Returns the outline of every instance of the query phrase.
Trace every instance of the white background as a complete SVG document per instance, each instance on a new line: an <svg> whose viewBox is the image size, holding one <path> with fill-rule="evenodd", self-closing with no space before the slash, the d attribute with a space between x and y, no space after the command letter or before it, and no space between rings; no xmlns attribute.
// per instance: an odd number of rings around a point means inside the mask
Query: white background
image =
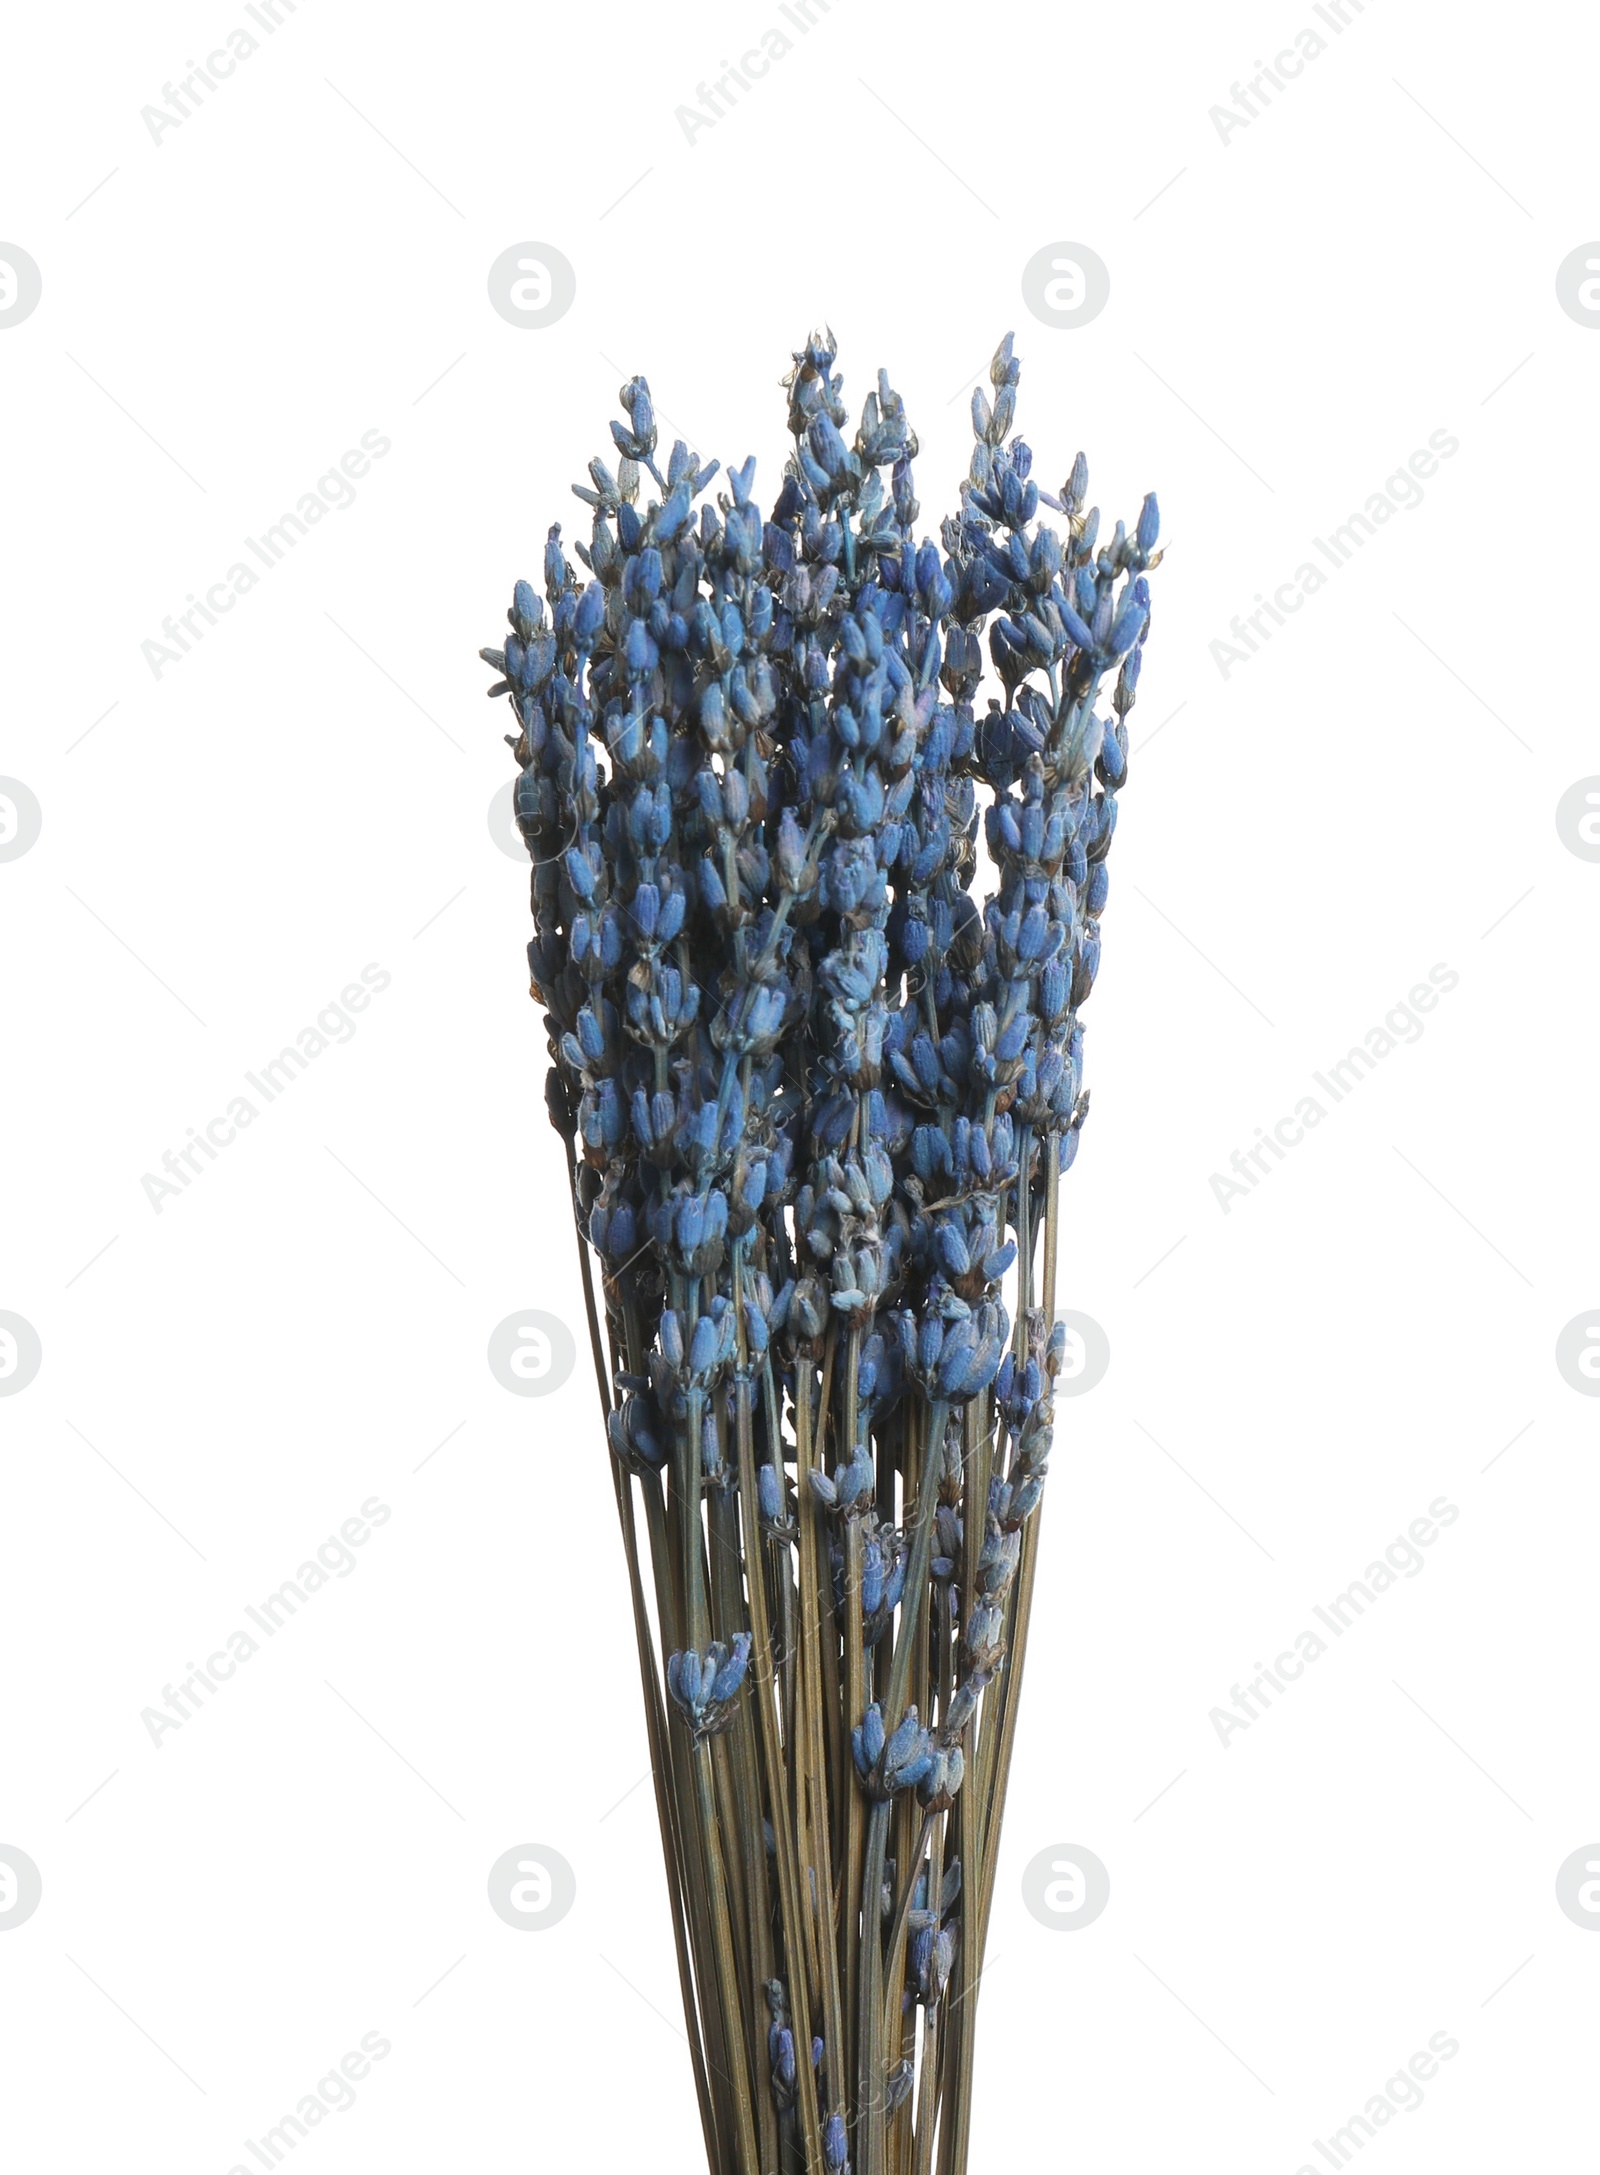
<svg viewBox="0 0 1600 2175"><path fill-rule="evenodd" d="M673 114L778 8L396 11L311 0L157 145L139 110L248 18L240 0L201 6L13 14L0 235L42 267L41 306L1 338L7 707L1 769L38 796L42 837L0 870L9 1055L1 1304L38 1330L44 1364L3 1414L5 1736L0 1835L42 1868L43 1904L0 1942L5 2121L18 2167L225 2172L370 2030L393 2051L293 2157L322 2171L699 2166L606 1459L585 1366L542 1403L508 1396L484 1360L490 1330L525 1306L580 1324L573 1244L523 959L527 882L487 822L510 762L477 658L554 519L588 533L570 495L633 369L702 452L758 458L768 507L786 443L779 378L812 321L832 322L852 404L887 365L920 431L923 522L935 534L967 461L966 395L1007 327L1023 359L1020 418L1051 485L1084 445L1108 520L1159 488L1166 536L1087 1049L1095 1109L1073 1177L1064 1296L1107 1328L1110 1373L1061 1413L1020 1748L983 2002L974 2165L1293 2172L1437 2031L1461 2051L1365 2151L1388 2170L1554 2165L1590 2151L1597 1940L1556 1908L1556 1867L1595 1838L1596 1417L1554 1365L1557 1332L1600 1300L1591 1114L1598 867L1563 847L1556 801L1600 765L1593 673L1596 334L1557 307L1556 265L1595 234L1592 31L1574 10L1368 6L1339 37L1304 5L972 11L967 24L844 0L692 147ZM393 1510L356 1562L158 1751L139 1715L374 1494ZM1222 1747L1208 1716L1441 1494L1461 1516L1270 1714ZM393 979L336 1046L158 1214L141 1183L371 961ZM1279 1167L1224 1213L1209 1181L1440 961L1460 985ZM140 648L371 429L392 450L192 653L154 677ZM1250 663L1222 675L1208 648L1441 429L1460 451ZM1020 268L1052 241L1087 243L1111 268L1109 307L1074 332L1025 311ZM579 1885L562 1924L525 1934L488 1909L489 1864L520 1842L558 1849ZM559 247L577 270L576 304L543 331L491 312L487 267L524 239ZM1110 1908L1074 1933L1025 1914L1021 1867L1072 1842L1109 1866ZM1207 110L1309 25L1329 48L1226 144Z"/></svg>

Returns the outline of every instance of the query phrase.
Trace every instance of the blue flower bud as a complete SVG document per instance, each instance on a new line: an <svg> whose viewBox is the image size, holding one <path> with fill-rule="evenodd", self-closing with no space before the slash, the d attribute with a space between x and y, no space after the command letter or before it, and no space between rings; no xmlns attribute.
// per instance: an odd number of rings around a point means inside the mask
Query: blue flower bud
<svg viewBox="0 0 1600 2175"><path fill-rule="evenodd" d="M874 1702L866 1709L861 1730L862 1742L869 1764L876 1762L884 1750L885 1734L880 1707Z"/></svg>
<svg viewBox="0 0 1600 2175"><path fill-rule="evenodd" d="M725 1704L734 1697L744 1679L752 1646L752 1634L741 1632L735 1638L727 1658L721 1662L713 1680L710 1696L712 1701L719 1705Z"/></svg>
<svg viewBox="0 0 1600 2175"><path fill-rule="evenodd" d="M1133 645L1143 627L1147 609L1131 594L1123 604L1111 628L1107 644L1110 654L1119 657Z"/></svg>
<svg viewBox="0 0 1600 2175"><path fill-rule="evenodd" d="M563 856L563 865L568 881L577 897L585 901L594 899L596 887L595 877L582 851L576 847L570 847Z"/></svg>
<svg viewBox="0 0 1600 2175"><path fill-rule="evenodd" d="M875 1614L882 1601L884 1585L882 1550L876 1541L869 1541L863 1552L861 1596L863 1613L869 1616Z"/></svg>

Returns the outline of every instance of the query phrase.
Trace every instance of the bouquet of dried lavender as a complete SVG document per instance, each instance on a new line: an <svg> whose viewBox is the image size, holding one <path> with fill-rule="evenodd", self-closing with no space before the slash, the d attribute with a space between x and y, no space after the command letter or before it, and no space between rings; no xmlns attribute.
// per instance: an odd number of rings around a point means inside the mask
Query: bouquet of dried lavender
<svg viewBox="0 0 1600 2175"><path fill-rule="evenodd" d="M483 650L515 712L516 814L533 862L532 990L550 1029L549 1114L564 1144L627 1571L688 2036L711 2175L964 2175L969 2134L976 2007L1016 1722L1062 1333L1053 1327L1060 1260L1059 1188L1086 1114L1079 1012L1092 987L1156 552L1156 499L1102 542L1081 453L1057 496L1040 489L1014 418L1019 367L1007 335L974 402L971 470L937 544L917 538L913 430L884 373L849 429L831 336L813 336L785 380L793 448L769 515L754 502L755 459L724 475L676 443L663 474L646 380L622 387L616 469L592 460L581 574L550 529L542 594L518 581L504 650ZM999 693L976 715L985 630ZM993 890L977 899L979 809Z"/></svg>

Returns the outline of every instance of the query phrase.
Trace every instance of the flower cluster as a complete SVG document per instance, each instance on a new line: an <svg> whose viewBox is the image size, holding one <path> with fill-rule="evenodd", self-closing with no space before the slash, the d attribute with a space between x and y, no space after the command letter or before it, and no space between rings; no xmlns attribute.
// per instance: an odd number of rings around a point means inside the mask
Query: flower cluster
<svg viewBox="0 0 1600 2175"><path fill-rule="evenodd" d="M964 2154L963 2063L911 2092L917 2042L902 2040L900 1986L932 2014L953 1972L975 1986L1014 1718L1008 1691L1026 1628L1031 1543L1051 1442L1058 1189L1088 1113L1081 1011L1099 971L1108 869L1158 559L1156 498L1104 535L1080 453L1057 492L1042 489L1015 419L1020 366L1007 335L973 399L971 468L936 542L919 532L914 430L884 372L851 427L830 334L814 334L786 377L790 450L771 505L757 502L755 459L725 469L676 443L663 460L647 381L624 385L612 463L589 463L587 541L547 536L542 590L516 583L504 647L482 651L515 715L516 817L532 861L531 985L550 1029L549 1115L567 1146L583 1263L599 1262L596 1350L617 1477L707 2149L716 2175L758 2175L770 2123L808 2166L886 2175L888 2124L949 2122ZM992 1800L969 1816L962 1794L980 1773ZM848 1908L809 1922L843 1878Z"/></svg>

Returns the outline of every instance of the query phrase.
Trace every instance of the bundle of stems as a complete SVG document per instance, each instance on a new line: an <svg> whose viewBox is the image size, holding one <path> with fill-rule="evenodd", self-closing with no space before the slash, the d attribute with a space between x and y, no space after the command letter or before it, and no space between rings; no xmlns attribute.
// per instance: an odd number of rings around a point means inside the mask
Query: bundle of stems
<svg viewBox="0 0 1600 2175"><path fill-rule="evenodd" d="M972 466L938 544L916 538L915 437L884 372L850 441L831 334L812 335L786 378L792 448L769 516L754 503L754 458L724 476L677 443L662 474L647 382L622 387L616 467L590 462L581 574L550 529L542 595L517 582L504 649L483 651L515 713L516 813L533 862L531 984L551 1035L547 1109L566 1150L587 1316L620 1520L687 2033L711 2175L965 2175L972 2108L976 2012L1017 1724L1062 1333L1060 1187L1087 1111L1079 1011L1096 977L1113 829L1157 561L1155 497L1102 542L1081 453L1057 494L1040 490L1014 419L1019 368L1008 334L974 398ZM996 692L978 716L985 627ZM989 888L978 902L980 814Z"/></svg>

